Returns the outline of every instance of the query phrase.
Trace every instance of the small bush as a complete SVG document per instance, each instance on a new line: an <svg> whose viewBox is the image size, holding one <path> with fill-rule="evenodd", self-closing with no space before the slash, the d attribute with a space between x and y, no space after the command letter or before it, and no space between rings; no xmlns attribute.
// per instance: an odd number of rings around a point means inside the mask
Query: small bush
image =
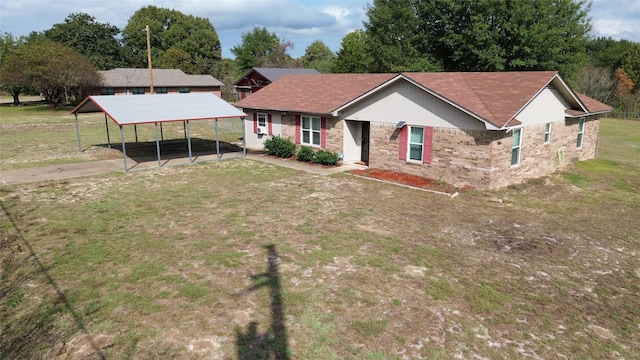
<svg viewBox="0 0 640 360"><path fill-rule="evenodd" d="M264 145L265 150L267 154L276 156L284 158L288 158L292 157L295 152L295 144L290 140L277 135L269 139L265 140Z"/></svg>
<svg viewBox="0 0 640 360"><path fill-rule="evenodd" d="M336 153L324 150L319 150L315 155L315 156L312 161L315 163L324 165L333 166L337 164L338 158L338 154Z"/></svg>
<svg viewBox="0 0 640 360"><path fill-rule="evenodd" d="M299 150L297 154L297 160L305 162L309 162L313 161L315 154L315 153L312 148L311 148L307 146L302 146Z"/></svg>

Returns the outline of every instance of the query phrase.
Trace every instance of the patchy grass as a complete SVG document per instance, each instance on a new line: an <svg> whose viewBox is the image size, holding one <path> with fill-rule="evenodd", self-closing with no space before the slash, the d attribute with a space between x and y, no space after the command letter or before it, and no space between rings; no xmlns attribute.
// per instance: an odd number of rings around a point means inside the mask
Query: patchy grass
<svg viewBox="0 0 640 360"><path fill-rule="evenodd" d="M640 178L636 168L610 162L592 161L579 164L565 173L502 190L486 192L469 191L454 199L345 175L322 177L243 159L211 164L1 187L0 229L4 262L0 304L2 333L0 346L3 357L43 358L103 356L107 358L251 358L286 354L292 358L318 359L471 358L520 358L526 356L584 358L635 358L640 340L638 297L640 293L639 240Z"/></svg>
<svg viewBox="0 0 640 360"><path fill-rule="evenodd" d="M343 174L323 177L244 159L214 163L0 187L0 358L53 359L113 358L164 359L294 358L298 359L600 358L638 358L640 345L640 265L639 257L640 167L611 159L578 163L559 174L494 191L467 191L454 199ZM21 124L15 116L6 121L5 110L19 112L23 108L1 107L2 169L57 159L76 143L73 129L68 140L51 139L50 148L38 150L29 139L39 139L46 126L22 126L24 134L10 129L12 136L21 136L32 161L10 164L8 152L20 142L4 148L8 123ZM24 116L26 124L41 111L47 124L70 120L39 109ZM101 125L83 124L83 132L101 134ZM54 161L88 161L87 150L78 157Z"/></svg>

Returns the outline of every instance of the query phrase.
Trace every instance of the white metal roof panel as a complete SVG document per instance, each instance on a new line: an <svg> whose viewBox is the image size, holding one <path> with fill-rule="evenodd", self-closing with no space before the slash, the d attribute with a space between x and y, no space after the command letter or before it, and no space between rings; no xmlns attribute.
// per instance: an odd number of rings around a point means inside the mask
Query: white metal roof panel
<svg viewBox="0 0 640 360"><path fill-rule="evenodd" d="M246 114L212 93L192 93L190 94L166 94L113 96L115 95L95 96L89 96L73 110L71 114L80 113L103 112L119 125L127 125L149 123L195 120L215 119L239 117L246 117Z"/></svg>

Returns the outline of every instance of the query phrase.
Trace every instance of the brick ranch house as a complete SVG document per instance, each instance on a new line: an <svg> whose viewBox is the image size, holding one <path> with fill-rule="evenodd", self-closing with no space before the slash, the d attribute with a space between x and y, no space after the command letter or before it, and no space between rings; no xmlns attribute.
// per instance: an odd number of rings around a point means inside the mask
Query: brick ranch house
<svg viewBox="0 0 640 360"><path fill-rule="evenodd" d="M611 107L573 91L556 71L537 72L353 74L289 75L281 78L262 90L236 103L249 116L245 122L246 143L249 148L261 148L266 138L277 135L292 139L298 144L324 149L343 154L345 162L365 162L369 167L392 170L436 179L459 186L470 185L479 188L496 188L552 173L567 163L594 158L601 115L610 111Z"/></svg>
<svg viewBox="0 0 640 360"><path fill-rule="evenodd" d="M219 97L221 96L222 82L210 75L189 75L178 69L152 69L154 89L154 93L158 94L179 93L212 93ZM105 71L97 71L102 77L103 82L99 93L93 95L129 95L127 94L139 95L150 94L150 83L149 70L146 68L117 68Z"/></svg>

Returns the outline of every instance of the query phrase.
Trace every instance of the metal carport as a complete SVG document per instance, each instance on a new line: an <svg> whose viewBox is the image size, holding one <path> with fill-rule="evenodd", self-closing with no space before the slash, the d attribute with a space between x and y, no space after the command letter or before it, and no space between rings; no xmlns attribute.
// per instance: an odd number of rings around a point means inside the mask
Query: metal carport
<svg viewBox="0 0 640 360"><path fill-rule="evenodd" d="M216 144L216 151L217 159L220 160L220 150L218 136L218 119L239 118L245 119L247 115L214 94L206 93L195 93L193 94L165 94L118 96L109 95L105 96L89 96L71 111L75 116L76 131L79 151L82 151L78 118L78 113L87 113L104 112L106 124L108 117L117 124L120 130L125 171L128 171L124 131L122 126L144 124L155 124L156 142L156 149L158 160L158 167L162 167L160 149L160 140L158 136L158 125L167 122L184 122L189 154L189 163L193 163L189 125L189 121L208 120L215 120ZM243 156L246 156L246 143L244 126L242 126L243 150ZM107 123L107 139L110 144L109 132Z"/></svg>

